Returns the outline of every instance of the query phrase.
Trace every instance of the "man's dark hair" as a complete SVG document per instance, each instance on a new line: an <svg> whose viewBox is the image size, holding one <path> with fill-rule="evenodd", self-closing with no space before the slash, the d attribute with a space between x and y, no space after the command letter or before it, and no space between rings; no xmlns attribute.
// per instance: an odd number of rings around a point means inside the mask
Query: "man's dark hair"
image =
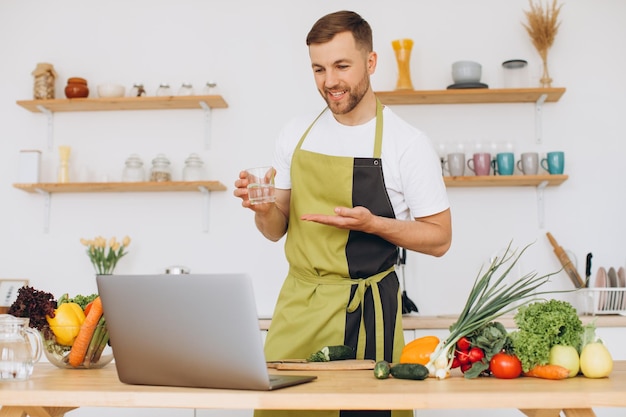
<svg viewBox="0 0 626 417"><path fill-rule="evenodd" d="M339 11L324 16L315 23L308 34L306 40L306 45L325 43L331 41L337 33L347 32L351 32L355 40L357 47L361 48L370 53L373 49L372 31L369 24L361 16L354 12L350 11Z"/></svg>

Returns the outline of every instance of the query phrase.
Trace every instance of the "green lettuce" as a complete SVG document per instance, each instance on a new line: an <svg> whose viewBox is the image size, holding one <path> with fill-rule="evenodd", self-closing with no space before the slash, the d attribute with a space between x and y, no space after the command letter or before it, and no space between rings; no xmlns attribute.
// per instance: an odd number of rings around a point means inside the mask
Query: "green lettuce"
<svg viewBox="0 0 626 417"><path fill-rule="evenodd" d="M548 363L551 346L558 345L574 346L580 352L584 329L576 310L571 304L565 301L552 300L537 302L520 307L514 318L518 330L509 333L515 353L520 360L525 373L537 365L544 365Z"/></svg>

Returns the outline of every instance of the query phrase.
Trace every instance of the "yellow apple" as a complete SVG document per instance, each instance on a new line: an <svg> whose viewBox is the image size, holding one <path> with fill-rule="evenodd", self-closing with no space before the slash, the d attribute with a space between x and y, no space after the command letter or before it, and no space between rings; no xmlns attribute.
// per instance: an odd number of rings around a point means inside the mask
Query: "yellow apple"
<svg viewBox="0 0 626 417"><path fill-rule="evenodd" d="M600 342L594 342L588 344L583 347L580 357L580 365L583 375L589 378L601 378L609 376L613 367L613 360L611 355L605 345Z"/></svg>
<svg viewBox="0 0 626 417"><path fill-rule="evenodd" d="M550 349L549 358L549 363L555 365L559 365L569 370L569 374L568 377L573 377L577 375L580 369L580 358L577 349L572 346L560 345L555 345Z"/></svg>

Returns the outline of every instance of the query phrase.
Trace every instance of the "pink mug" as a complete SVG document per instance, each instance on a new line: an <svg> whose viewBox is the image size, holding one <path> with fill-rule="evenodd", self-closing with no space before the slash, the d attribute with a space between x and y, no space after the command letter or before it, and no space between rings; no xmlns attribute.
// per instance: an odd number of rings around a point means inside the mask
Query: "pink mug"
<svg viewBox="0 0 626 417"><path fill-rule="evenodd" d="M485 176L490 175L491 166L492 164L491 157L490 153L475 153L472 158L467 161L467 165L470 170L474 172L476 176Z"/></svg>

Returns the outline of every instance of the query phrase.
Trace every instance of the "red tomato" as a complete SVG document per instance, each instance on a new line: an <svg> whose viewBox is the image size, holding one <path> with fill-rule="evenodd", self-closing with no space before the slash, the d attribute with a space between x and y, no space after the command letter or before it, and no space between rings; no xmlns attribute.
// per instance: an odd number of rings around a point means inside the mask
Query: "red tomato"
<svg viewBox="0 0 626 417"><path fill-rule="evenodd" d="M490 369L492 373L496 378L507 379L518 378L522 373L522 366L520 361L517 356L508 354L503 352L500 352L493 356L490 362Z"/></svg>
<svg viewBox="0 0 626 417"><path fill-rule="evenodd" d="M485 356L484 351L481 349L477 347L473 347L469 350L468 355L469 361L472 363L478 362L482 360Z"/></svg>
<svg viewBox="0 0 626 417"><path fill-rule="evenodd" d="M471 341L466 337L462 337L457 343L457 348L462 351L467 351L470 349L471 345Z"/></svg>

